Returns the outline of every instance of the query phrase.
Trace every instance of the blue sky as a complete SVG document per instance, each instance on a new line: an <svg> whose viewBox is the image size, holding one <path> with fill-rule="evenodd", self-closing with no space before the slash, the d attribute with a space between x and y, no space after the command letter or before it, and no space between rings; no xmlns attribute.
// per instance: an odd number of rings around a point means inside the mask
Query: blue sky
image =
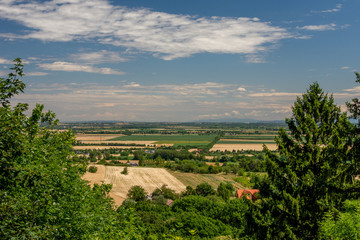
<svg viewBox="0 0 360 240"><path fill-rule="evenodd" d="M37 103L43 103L47 109L53 110L61 121L102 120L135 121L194 121L210 119L232 119L281 120L291 115L291 107L297 96L304 92L312 82L317 81L324 90L333 94L338 104L344 107L345 101L359 96L360 88L355 82L354 71L359 71L360 0L306 0L302 1L286 0L226 0L222 1L208 0L139 0L116 1L90 0L28 1L0 0L0 75L5 77L13 59L21 56L25 64L25 75L23 79L27 86L25 93L15 98L14 102L28 102L32 107Z"/></svg>

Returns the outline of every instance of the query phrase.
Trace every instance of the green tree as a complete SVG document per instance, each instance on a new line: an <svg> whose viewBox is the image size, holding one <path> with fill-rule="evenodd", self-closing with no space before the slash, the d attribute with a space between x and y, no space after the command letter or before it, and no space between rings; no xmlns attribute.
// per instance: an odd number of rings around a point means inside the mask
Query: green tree
<svg viewBox="0 0 360 240"><path fill-rule="evenodd" d="M95 185L92 189L80 176L86 172L87 163L78 159L72 151L72 144L76 142L72 131L57 132L50 129L57 123L54 112L43 113L43 105L37 104L28 117L25 113L28 109L28 105L21 103L12 108L10 104L10 98L24 90L25 86L18 77L23 75L21 60L16 58L13 70L6 79L0 78L0 99L2 107L0 109L0 239L119 239L125 237L130 227L113 209L112 200L107 196L112 186L108 185Z"/></svg>
<svg viewBox="0 0 360 240"><path fill-rule="evenodd" d="M196 189L196 193L199 195L203 196L214 195L216 193L212 186L209 184L205 182L203 183L202 183L198 185L197 185Z"/></svg>
<svg viewBox="0 0 360 240"><path fill-rule="evenodd" d="M169 188L168 188L166 184L163 184L161 188L157 188L153 191L152 195L153 197L158 196L162 196L167 199L171 199L174 200L178 198L178 194L173 190Z"/></svg>
<svg viewBox="0 0 360 240"><path fill-rule="evenodd" d="M127 195L128 197L129 198L138 202L139 201L145 201L146 197L146 193L143 187L139 186L140 185L135 185L130 188Z"/></svg>
<svg viewBox="0 0 360 240"><path fill-rule="evenodd" d="M360 117L360 102L358 98L354 98L353 100L352 98L352 102L347 102L346 104L350 113L352 118L357 119ZM356 78L356 82L359 83L360 83L360 74L357 72L355 72Z"/></svg>
<svg viewBox="0 0 360 240"><path fill-rule="evenodd" d="M353 131L353 127L347 118L346 114L341 112L339 107L335 105L333 97L323 92L317 83L313 83L302 97L298 97L292 108L294 114L290 119L286 119L290 134L284 129L280 129L279 136L275 138L278 148L279 154L272 153L265 146L266 158L266 168L269 176L260 183L260 193L262 197L260 211L257 212L257 202L254 206L253 231L258 238L266 238L317 239L319 235L319 225L326 211L340 208L344 200L358 197L360 192L359 185L354 179L355 175L359 173L355 166L360 162L351 154L352 138L348 135Z"/></svg>
<svg viewBox="0 0 360 240"><path fill-rule="evenodd" d="M225 183L221 182L218 187L217 190L217 194L221 197L226 201L228 201L234 190L234 189L233 185L229 182L227 182Z"/></svg>
<svg viewBox="0 0 360 240"><path fill-rule="evenodd" d="M360 239L360 199L351 201L349 200L345 201L344 206L345 211L339 212L328 212L325 216L324 222L321 222L321 234L324 239L334 239L338 240L345 239L351 240Z"/></svg>

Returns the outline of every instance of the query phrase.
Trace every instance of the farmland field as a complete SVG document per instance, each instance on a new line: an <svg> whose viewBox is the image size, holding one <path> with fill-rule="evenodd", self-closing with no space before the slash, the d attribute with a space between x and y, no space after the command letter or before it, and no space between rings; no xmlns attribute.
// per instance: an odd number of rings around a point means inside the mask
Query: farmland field
<svg viewBox="0 0 360 240"><path fill-rule="evenodd" d="M255 143L249 144L250 143L241 144L243 143L239 143L235 144L216 144L209 150L214 151L231 151L236 150L234 151L243 150L249 150L262 151L263 149L263 145L258 143L253 144ZM266 144L266 145L271 151L277 150L277 145L275 144Z"/></svg>
<svg viewBox="0 0 360 240"><path fill-rule="evenodd" d="M192 173L176 172L171 171L171 174L181 181L184 185L193 187L194 188L199 184L205 182L209 183L212 187L216 189L220 183L221 182L227 182L225 181L231 182L236 189L242 189L244 188L241 184L234 181L233 178L237 176L233 174L196 174Z"/></svg>
<svg viewBox="0 0 360 240"><path fill-rule="evenodd" d="M233 139L250 140L274 140L274 139L276 135L228 135L230 136L225 136L221 138L224 139Z"/></svg>
<svg viewBox="0 0 360 240"><path fill-rule="evenodd" d="M123 136L122 134L76 134L75 136L77 141L103 141L118 137Z"/></svg>
<svg viewBox="0 0 360 240"><path fill-rule="evenodd" d="M120 205L126 198L127 193L130 188L135 185L139 185L143 187L147 193L153 192L156 188L160 188L162 185L166 184L168 188L172 189L178 192L184 191L186 187L184 184L171 174L166 169L162 168L152 168L130 167L128 169L128 175L121 174L124 168L125 167L107 166L97 165L99 173L91 173L87 172L83 178L89 181L91 184L103 182L107 184L112 184L113 186L111 191L110 196L114 198L116 204Z"/></svg>
<svg viewBox="0 0 360 240"><path fill-rule="evenodd" d="M204 135L186 134L187 135L179 134L171 134L167 135L153 134L133 134L135 135L126 136L122 136L110 139L107 141L153 141L154 144L162 144L185 145L206 145L212 141L217 135L213 134L208 135Z"/></svg>
<svg viewBox="0 0 360 240"><path fill-rule="evenodd" d="M274 140L275 136L276 135L270 134L241 134L237 135L228 135L223 137L215 144L211 150L214 151L228 151L249 150L262 151L263 149L263 144L264 144L271 150L275 150L278 148L277 147Z"/></svg>
<svg viewBox="0 0 360 240"><path fill-rule="evenodd" d="M81 150L92 149L103 150L112 148L113 149L137 149L146 148L142 146L113 146L109 145L105 146L92 146L88 145L90 146L73 146L73 149L76 150Z"/></svg>
<svg viewBox="0 0 360 240"><path fill-rule="evenodd" d="M84 175L83 179L87 180L92 186L94 183L101 184L102 182L113 185L110 196L114 198L116 205L120 205L126 199L128 190L134 185L138 185L142 186L148 194L165 184L171 189L172 189L179 193L185 190L187 185L194 188L199 184L205 182L209 183L215 190L221 182L230 181L236 189L243 189L243 186L239 183L236 182L232 179L237 176L233 174L201 174L177 172L172 171L162 168L131 167L128 168L128 175L121 174L124 168L125 167L111 166L96 165L99 170L95 173L88 172Z"/></svg>

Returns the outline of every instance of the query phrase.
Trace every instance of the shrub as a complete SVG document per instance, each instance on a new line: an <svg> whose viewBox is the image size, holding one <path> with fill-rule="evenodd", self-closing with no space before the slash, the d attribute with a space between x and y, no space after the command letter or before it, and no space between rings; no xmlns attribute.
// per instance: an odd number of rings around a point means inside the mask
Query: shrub
<svg viewBox="0 0 360 240"><path fill-rule="evenodd" d="M88 171L92 173L96 173L98 169L97 168L96 166L90 166L88 169Z"/></svg>
<svg viewBox="0 0 360 240"><path fill-rule="evenodd" d="M128 174L128 168L126 167L124 167L123 171L120 173L126 175Z"/></svg>

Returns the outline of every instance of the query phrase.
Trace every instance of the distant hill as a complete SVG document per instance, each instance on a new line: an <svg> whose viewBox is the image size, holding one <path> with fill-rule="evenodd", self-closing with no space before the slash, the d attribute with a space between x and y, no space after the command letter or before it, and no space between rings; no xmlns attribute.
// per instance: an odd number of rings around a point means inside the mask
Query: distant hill
<svg viewBox="0 0 360 240"><path fill-rule="evenodd" d="M268 123L281 124L285 124L285 121L283 120L264 120L246 119L242 119L228 118L224 118L222 119L206 119L195 121L196 122L204 122L229 123Z"/></svg>

